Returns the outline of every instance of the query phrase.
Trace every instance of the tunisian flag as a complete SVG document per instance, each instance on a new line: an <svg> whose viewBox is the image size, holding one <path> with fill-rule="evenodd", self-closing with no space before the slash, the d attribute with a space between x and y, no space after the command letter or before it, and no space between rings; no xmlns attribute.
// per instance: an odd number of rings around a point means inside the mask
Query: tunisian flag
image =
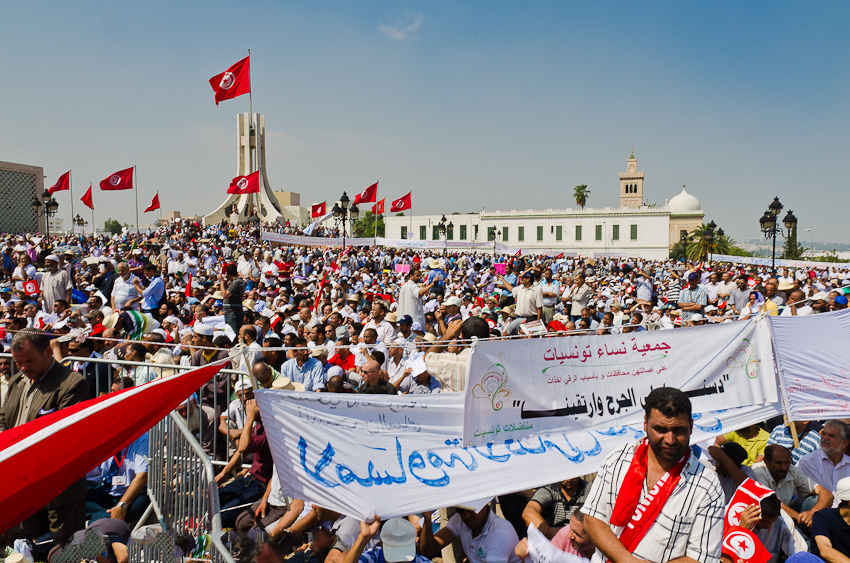
<svg viewBox="0 0 850 563"><path fill-rule="evenodd" d="M97 465L127 446L162 419L195 391L217 374L229 360L223 360L176 376L155 381L85 401L40 417L35 420L0 433L0 481L4 484L0 490L0 531L7 530L35 513Z"/></svg>
<svg viewBox="0 0 850 563"><path fill-rule="evenodd" d="M373 206L372 207L372 213L375 215L380 215L385 213L385 198L381 200Z"/></svg>
<svg viewBox="0 0 850 563"><path fill-rule="evenodd" d="M89 188L81 199L84 204L92 210L94 210L92 195L92 187L91 183Z"/></svg>
<svg viewBox="0 0 850 563"><path fill-rule="evenodd" d="M232 65L225 72L215 76L209 80L211 86L215 93L215 101L217 106L221 101L233 98L250 92L250 65L249 56Z"/></svg>
<svg viewBox="0 0 850 563"><path fill-rule="evenodd" d="M246 176L238 177L233 178L227 192L229 194L242 194L259 193L260 189L259 182L259 170Z"/></svg>
<svg viewBox="0 0 850 563"><path fill-rule="evenodd" d="M160 209L160 204L158 194L158 192L157 192L149 205L144 211L144 213L145 213L159 209Z"/></svg>
<svg viewBox="0 0 850 563"><path fill-rule="evenodd" d="M114 190L125 190L133 188L133 172L134 166L126 169L118 171L100 182L100 189L109 191Z"/></svg>
<svg viewBox="0 0 850 563"><path fill-rule="evenodd" d="M363 203L374 203L376 200L376 196L378 184L377 182L370 186L363 192L357 195L354 200L353 204L356 205Z"/></svg>
<svg viewBox="0 0 850 563"><path fill-rule="evenodd" d="M51 195L59 191L70 190L70 170L60 176L55 184L48 189L48 191Z"/></svg>
<svg viewBox="0 0 850 563"><path fill-rule="evenodd" d="M391 207L391 212L398 212L406 210L411 209L412 206L411 201L411 196L412 192L409 193L396 200L393 201Z"/></svg>
<svg viewBox="0 0 850 563"><path fill-rule="evenodd" d="M322 216L326 214L326 201L324 202L312 205L311 210L311 218L317 218Z"/></svg>

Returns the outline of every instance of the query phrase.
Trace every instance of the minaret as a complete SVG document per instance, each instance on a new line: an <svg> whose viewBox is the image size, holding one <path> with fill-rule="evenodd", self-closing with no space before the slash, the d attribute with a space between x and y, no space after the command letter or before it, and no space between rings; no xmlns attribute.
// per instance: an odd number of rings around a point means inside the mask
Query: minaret
<svg viewBox="0 0 850 563"><path fill-rule="evenodd" d="M643 200L643 190L644 172L637 172L637 161L634 155L634 151L632 146L632 151L627 163L627 173L619 173L620 183L620 206L627 208L637 208L641 207Z"/></svg>

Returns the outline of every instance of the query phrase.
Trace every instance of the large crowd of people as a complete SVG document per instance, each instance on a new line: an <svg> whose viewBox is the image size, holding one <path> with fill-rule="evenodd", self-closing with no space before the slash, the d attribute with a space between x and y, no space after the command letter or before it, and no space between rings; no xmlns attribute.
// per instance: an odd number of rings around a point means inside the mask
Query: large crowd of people
<svg viewBox="0 0 850 563"><path fill-rule="evenodd" d="M776 562L808 551L827 561L847 561L850 554L850 428L844 421L769 421L720 436L710 444L690 448L690 402L672 388L657 390L646 401L646 440L625 444L610 454L600 473L494 499L481 509L461 506L390 521L359 522L300 499L284 498L253 392L255 387L327 393L398 394L464 392L468 346L475 337L505 339L672 330L744 320L761 315L807 315L847 309L850 270L832 267L771 269L725 263L535 255L512 256L465 252L450 253L381 247L357 248L295 247L262 242L258 226L202 226L183 219L154 231L107 236L2 236L0 344L12 357L0 359L0 431L19 426L56 409L223 359L237 346L244 351L232 361L234 373L219 374L177 408L216 466L223 525L248 536L260 529L268 538L253 548L245 538L243 560L278 561L288 557L334 563L423 561L455 543L473 563L516 563L529 557L526 527L533 524L560 550L585 559L669 561L687 558L706 563L721 558L725 509L738 488L753 480L774 491L742 514L741 521ZM7 546L17 539L40 545L52 538L59 550L76 531L108 518L131 526L143 515L149 502L146 491L148 442L145 435L101 464L30 519L3 535Z"/></svg>

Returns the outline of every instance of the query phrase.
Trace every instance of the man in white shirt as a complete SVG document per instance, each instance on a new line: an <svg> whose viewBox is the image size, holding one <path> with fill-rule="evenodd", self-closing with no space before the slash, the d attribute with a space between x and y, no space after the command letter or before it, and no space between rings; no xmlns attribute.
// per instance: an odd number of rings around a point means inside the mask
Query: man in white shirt
<svg viewBox="0 0 850 563"><path fill-rule="evenodd" d="M845 477L850 477L850 457L844 453L850 442L850 426L840 420L828 420L824 424L821 434L821 443L820 448L802 457L797 464L801 471L819 485L834 495L838 481ZM833 507L838 505L838 499L836 496L833 501Z"/></svg>
<svg viewBox="0 0 850 563"><path fill-rule="evenodd" d="M366 324L360 334L361 340L367 329L374 328L378 334L378 341L387 346L395 339L395 331L391 324L384 319L387 313L386 307L383 302L375 301L372 306L371 311L371 319Z"/></svg>

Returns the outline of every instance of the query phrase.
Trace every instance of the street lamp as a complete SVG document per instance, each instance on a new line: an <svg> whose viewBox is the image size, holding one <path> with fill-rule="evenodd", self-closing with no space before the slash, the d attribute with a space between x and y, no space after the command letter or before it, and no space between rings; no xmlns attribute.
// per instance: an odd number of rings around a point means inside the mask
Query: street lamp
<svg viewBox="0 0 850 563"><path fill-rule="evenodd" d="M497 230L497 227L494 226L492 229L493 234L494 250L494 258L496 255L496 246L497 240L501 237L502 233L501 230Z"/></svg>
<svg viewBox="0 0 850 563"><path fill-rule="evenodd" d="M42 197L43 203L34 195L31 206L37 218L43 214L45 215L46 238L48 239L48 245L49 243L49 219L55 216L58 210L59 205L57 201L53 198L48 190L44 190Z"/></svg>
<svg viewBox="0 0 850 563"><path fill-rule="evenodd" d="M759 221L762 232L766 239L773 238L772 261L772 273L775 278L776 273L775 266L776 240L778 234L784 238L788 238L796 227L797 223L797 219L790 209L783 220L783 224L787 232L777 225L777 218L783 207L777 196L768 207Z"/></svg>
<svg viewBox="0 0 850 563"><path fill-rule="evenodd" d="M347 232L346 228L349 221L353 221L357 219L359 215L359 210L356 205L349 206L350 199L344 191L341 197L340 196L339 202L334 204L332 211L333 218L337 225L341 227L343 235L343 251L345 248L345 241Z"/></svg>
<svg viewBox="0 0 850 563"><path fill-rule="evenodd" d="M444 256L447 256L447 240L448 230L453 229L453 223L451 222L446 223L447 220L445 215L442 215L440 222L436 225L440 235L444 237Z"/></svg>
<svg viewBox="0 0 850 563"><path fill-rule="evenodd" d="M81 234L85 234L85 228L88 224L88 222L82 218L78 213L72 220L74 225L79 228Z"/></svg>

